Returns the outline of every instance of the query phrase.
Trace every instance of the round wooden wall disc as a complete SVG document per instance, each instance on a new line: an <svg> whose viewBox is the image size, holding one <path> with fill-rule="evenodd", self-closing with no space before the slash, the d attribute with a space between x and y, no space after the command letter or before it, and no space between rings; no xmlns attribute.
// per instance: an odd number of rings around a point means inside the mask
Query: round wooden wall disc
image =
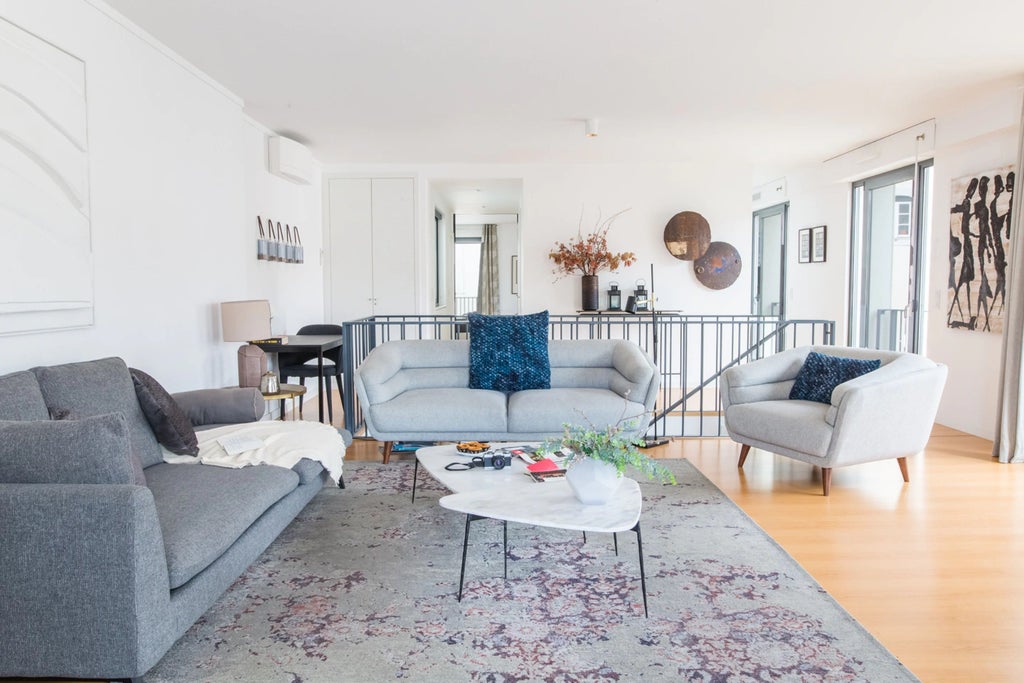
<svg viewBox="0 0 1024 683"><path fill-rule="evenodd" d="M736 248L726 242L712 242L705 253L699 258L694 261L693 266L697 279L708 288L717 290L726 288L734 283L740 274L742 266L740 256Z"/></svg>
<svg viewBox="0 0 1024 683"><path fill-rule="evenodd" d="M702 256L707 250L711 242L711 234L710 227L706 219L699 212L685 211L674 215L667 224L664 231L664 242L669 252L679 260L694 260Z"/></svg>

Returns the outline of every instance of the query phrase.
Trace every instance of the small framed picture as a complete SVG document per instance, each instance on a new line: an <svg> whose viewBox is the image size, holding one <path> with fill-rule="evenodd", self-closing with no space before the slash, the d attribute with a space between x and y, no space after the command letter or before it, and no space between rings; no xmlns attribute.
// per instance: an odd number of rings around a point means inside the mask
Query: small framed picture
<svg viewBox="0 0 1024 683"><path fill-rule="evenodd" d="M811 239L811 262L825 262L827 258L827 227L823 225L811 229L812 236Z"/></svg>
<svg viewBox="0 0 1024 683"><path fill-rule="evenodd" d="M798 230L798 263L809 263L811 259L811 228Z"/></svg>

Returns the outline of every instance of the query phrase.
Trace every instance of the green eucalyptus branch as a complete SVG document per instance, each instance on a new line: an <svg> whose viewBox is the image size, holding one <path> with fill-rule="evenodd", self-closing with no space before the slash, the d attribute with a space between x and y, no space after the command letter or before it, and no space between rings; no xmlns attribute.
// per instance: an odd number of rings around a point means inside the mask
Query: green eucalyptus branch
<svg viewBox="0 0 1024 683"><path fill-rule="evenodd" d="M566 464L570 466L576 460L587 457L614 465L619 475L623 476L627 467L633 467L652 479L675 484L677 480L668 468L640 452L639 447L644 443L641 437L630 438L623 433L636 427L636 418L624 418L602 429L597 429L588 419L586 425L563 423L563 434L561 438L544 440L539 452L549 455L559 451L563 452L567 451Z"/></svg>

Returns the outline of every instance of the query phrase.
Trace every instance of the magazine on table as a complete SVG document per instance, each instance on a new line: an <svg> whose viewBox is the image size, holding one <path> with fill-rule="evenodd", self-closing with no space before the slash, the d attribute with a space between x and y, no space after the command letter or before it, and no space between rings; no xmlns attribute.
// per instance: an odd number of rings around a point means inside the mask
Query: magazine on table
<svg viewBox="0 0 1024 683"><path fill-rule="evenodd" d="M564 480L566 473L566 469L555 469L553 470L549 470L537 472L525 472L533 481L542 483L543 482L555 480Z"/></svg>
<svg viewBox="0 0 1024 683"><path fill-rule="evenodd" d="M539 447L527 445L516 445L496 449L495 453L506 454L519 458L529 465L548 459L560 465L564 460L564 456L559 452L548 454L543 454L539 453Z"/></svg>

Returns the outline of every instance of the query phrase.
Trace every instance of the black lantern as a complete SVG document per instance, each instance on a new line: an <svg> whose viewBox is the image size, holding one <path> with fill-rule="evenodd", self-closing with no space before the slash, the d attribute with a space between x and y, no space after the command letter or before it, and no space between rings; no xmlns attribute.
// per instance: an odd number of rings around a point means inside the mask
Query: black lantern
<svg viewBox="0 0 1024 683"><path fill-rule="evenodd" d="M621 310L621 293L616 282L612 282L608 291L608 311L617 311Z"/></svg>
<svg viewBox="0 0 1024 683"><path fill-rule="evenodd" d="M635 288L633 292L633 296L635 301L636 310L641 311L646 311L650 310L649 301L649 295L646 289L646 282L642 279L636 280Z"/></svg>

